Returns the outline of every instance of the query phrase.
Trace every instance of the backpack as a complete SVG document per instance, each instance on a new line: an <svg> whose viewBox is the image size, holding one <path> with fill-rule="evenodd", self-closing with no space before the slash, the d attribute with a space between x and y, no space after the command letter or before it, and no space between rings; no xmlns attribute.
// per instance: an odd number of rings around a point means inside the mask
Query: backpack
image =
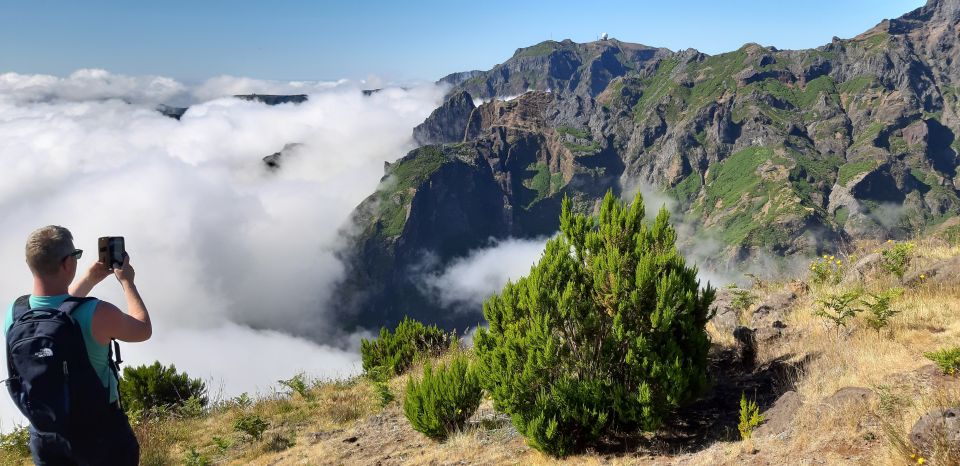
<svg viewBox="0 0 960 466"><path fill-rule="evenodd" d="M71 313L84 303L93 299L70 297L57 308L30 308L29 296L23 296L14 303L13 322L6 335L8 376L7 387L14 402L36 431L60 435L67 440L96 431L98 421L115 409L110 404L110 392L102 383L89 360L81 328ZM111 347L109 359L114 376L118 375L118 362L114 359Z"/></svg>

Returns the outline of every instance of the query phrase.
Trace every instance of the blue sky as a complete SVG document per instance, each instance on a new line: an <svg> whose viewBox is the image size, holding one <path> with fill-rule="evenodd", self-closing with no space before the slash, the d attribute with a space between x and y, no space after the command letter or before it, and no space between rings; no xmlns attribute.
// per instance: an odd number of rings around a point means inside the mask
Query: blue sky
<svg viewBox="0 0 960 466"><path fill-rule="evenodd" d="M454 1L303 1L281 0L250 2L219 0L172 0L150 1L0 0L0 72L67 74L77 69L94 67L125 74L157 74L192 82L223 74L282 80L362 79L372 74L393 81L435 79L454 71L489 68L507 59L516 49L548 39L591 41L604 31L621 40L674 49L696 48L709 54L732 50L749 41L784 48L809 48L829 42L833 36L852 37L886 18L896 17L923 4L923 0L812 0L790 2L749 0L625 1L588 2Z"/></svg>

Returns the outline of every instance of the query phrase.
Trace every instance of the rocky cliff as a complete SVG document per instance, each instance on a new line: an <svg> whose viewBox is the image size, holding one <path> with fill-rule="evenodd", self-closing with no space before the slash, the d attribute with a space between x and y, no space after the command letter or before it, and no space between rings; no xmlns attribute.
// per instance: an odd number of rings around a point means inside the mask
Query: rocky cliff
<svg viewBox="0 0 960 466"><path fill-rule="evenodd" d="M358 321L391 324L406 314L455 327L480 318L444 312L420 292L410 267L422 267L426 256L435 267L484 244L491 237L538 235L555 231L560 198L570 196L581 211L592 211L606 189L618 192L651 185L675 199L675 217L693 226L690 242L710 239L723 247L711 260L722 264L748 260L760 254L807 254L835 248L837 242L861 238L898 238L934 228L960 211L960 177L957 172L960 77L960 0L931 0L925 6L850 39L838 39L814 50L786 51L750 43L733 52L710 56L691 49L679 52L610 40L583 44L550 41L519 50L510 59L488 71L454 76L448 100L413 132L424 146L389 166L380 189L357 208L359 231L345 257L350 265L343 300ZM474 108L474 98L489 101Z"/></svg>

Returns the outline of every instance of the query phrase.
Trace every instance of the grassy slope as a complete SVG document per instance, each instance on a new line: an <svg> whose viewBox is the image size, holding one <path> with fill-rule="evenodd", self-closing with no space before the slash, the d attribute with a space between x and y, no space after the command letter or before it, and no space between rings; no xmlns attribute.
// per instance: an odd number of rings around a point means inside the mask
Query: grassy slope
<svg viewBox="0 0 960 466"><path fill-rule="evenodd" d="M960 405L960 378L941 377L937 383L929 383L929 361L921 355L925 352L960 344L960 287L923 285L908 289L893 305L902 312L894 318L888 336L866 328L861 316L841 335L814 315L815 301L824 294L844 290L856 285L814 287L801 297L785 322L795 336L760 348L760 360L768 362L779 358L798 360L809 354L813 360L791 381L804 403L792 421L792 433L782 438L756 438L746 441L729 440L703 446L699 451L660 456L639 449L619 456L584 454L566 459L568 464L648 464L652 463L723 464L759 463L785 464L805 459L832 464L904 465L908 457L896 448L894 439L904 437L918 417L933 407ZM398 398L382 408L375 388L364 378L316 384L310 398L280 393L257 401L245 409L228 400L200 418L140 422L135 428L142 441L144 465L184 464L191 448L215 464L419 464L445 464L463 461L469 464L550 464L553 460L528 447L503 416L493 411L490 401L486 400L466 431L439 445L412 430L402 414L400 398L406 377L393 378L389 387ZM913 261L914 267L960 254L960 247L931 240L918 242ZM878 394L868 404L848 403L824 409L823 400L843 387L868 387ZM262 440L256 442L234 431L233 424L243 414L258 414L271 423ZM881 271L865 282L866 291L878 291L897 285L891 276ZM761 295L775 292L787 284L767 283L754 291ZM713 333L718 348L732 344L731 338ZM278 438L294 440L294 445L275 452ZM4 464L15 464L15 455L2 451L0 459ZM860 245L859 257L884 245ZM216 446L215 436L230 444L226 449Z"/></svg>

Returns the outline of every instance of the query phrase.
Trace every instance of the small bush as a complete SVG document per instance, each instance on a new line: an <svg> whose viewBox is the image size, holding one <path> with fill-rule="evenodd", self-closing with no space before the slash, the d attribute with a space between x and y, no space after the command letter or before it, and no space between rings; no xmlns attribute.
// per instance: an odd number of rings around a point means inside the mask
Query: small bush
<svg viewBox="0 0 960 466"><path fill-rule="evenodd" d="M244 392L239 395L231 400L233 404L237 407L241 409L246 409L250 407L254 403L252 399L247 392Z"/></svg>
<svg viewBox="0 0 960 466"><path fill-rule="evenodd" d="M218 451L223 454L233 445L233 441L230 439L217 436L213 436L212 439L213 443L217 448Z"/></svg>
<svg viewBox="0 0 960 466"><path fill-rule="evenodd" d="M422 379L418 381L411 377L407 384L404 402L404 412L414 429L436 440L444 440L452 433L461 429L479 406L482 394L479 378L475 370L461 354L453 358L448 365L442 365L434 369L430 363L426 365Z"/></svg>
<svg viewBox="0 0 960 466"><path fill-rule="evenodd" d="M742 440L748 439L752 436L753 430L757 427L764 421L765 417L760 414L758 405L755 400L747 400L743 392L740 402L740 421L738 425L738 429Z"/></svg>
<svg viewBox="0 0 960 466"><path fill-rule="evenodd" d="M859 299L861 295L860 290L853 290L839 294L832 294L823 299L816 301L820 305L815 314L832 322L836 325L838 334L840 327L846 327L847 321L862 310L854 307L853 303Z"/></svg>
<svg viewBox="0 0 960 466"><path fill-rule="evenodd" d="M405 318L392 333L387 328L381 328L379 337L372 340L362 339L361 344L361 351L363 367L368 374L376 374L383 377L401 374L411 365L418 356L429 355L438 355L448 348L453 340L452 335L446 333L434 325L426 326L416 320ZM383 368L383 371L376 371L376 368Z"/></svg>
<svg viewBox="0 0 960 466"><path fill-rule="evenodd" d="M934 352L924 353L924 356L937 364L946 375L956 375L960 369L960 346L951 348L947 348Z"/></svg>
<svg viewBox="0 0 960 466"><path fill-rule="evenodd" d="M234 429L239 432L244 433L256 441L260 441L264 432L269 426L270 424L258 415L246 414L239 417L234 424Z"/></svg>
<svg viewBox="0 0 960 466"><path fill-rule="evenodd" d="M812 261L809 267L811 275L811 282L817 285L828 284L839 284L843 275L843 261L835 256L831 255L825 255Z"/></svg>
<svg viewBox="0 0 960 466"><path fill-rule="evenodd" d="M881 264L882 268L894 275L901 280L908 268L911 258L911 253L914 248L914 244L910 242L902 242L894 244L890 247L881 251Z"/></svg>
<svg viewBox="0 0 960 466"><path fill-rule="evenodd" d="M740 312L744 313L757 302L757 296L749 290L736 288L731 291L733 298L731 302L732 306Z"/></svg>
<svg viewBox="0 0 960 466"><path fill-rule="evenodd" d="M27 426L19 426L10 432L5 434L0 434L0 450L15 456L22 457L30 457L29 444L29 431Z"/></svg>
<svg viewBox="0 0 960 466"><path fill-rule="evenodd" d="M864 304L867 313L867 325L879 332L884 328L888 327L890 319L900 312L891 308L891 301L902 294L902 289L894 288L875 294L867 294L868 298L860 301Z"/></svg>
<svg viewBox="0 0 960 466"><path fill-rule="evenodd" d="M695 398L707 388L707 357L711 342L705 330L715 292L709 285L701 288L696 267L688 265L676 246L676 233L664 208L651 223L645 220L645 209L639 193L629 206L609 192L603 200L598 218L573 213L570 199L563 200L559 235L547 243L544 253L528 275L506 285L504 289L484 302L484 314L490 327L478 329L473 343L484 388L493 397L495 409L509 415L518 432L524 435L531 446L560 458L597 441L603 435L624 427L654 432L675 409Z"/></svg>
<svg viewBox="0 0 960 466"><path fill-rule="evenodd" d="M384 381L374 381L373 384L378 397L380 408L385 407L395 399L395 397L391 391L389 385Z"/></svg>
<svg viewBox="0 0 960 466"><path fill-rule="evenodd" d="M730 287L732 296L731 304L732 308L736 311L736 315L741 325L748 325L749 317L748 312L758 299L757 295L749 290L739 288L735 285Z"/></svg>
<svg viewBox="0 0 960 466"><path fill-rule="evenodd" d="M208 466L212 464L209 458L202 454L197 452L195 448L190 448L185 454L184 462L185 466Z"/></svg>
<svg viewBox="0 0 960 466"><path fill-rule="evenodd" d="M205 406L206 400L192 396L185 400L182 405L178 407L177 412L181 417L188 418L196 418L202 416L206 411Z"/></svg>
<svg viewBox="0 0 960 466"><path fill-rule="evenodd" d="M290 390L290 394L296 393L303 399L309 401L313 399L313 395L308 384L304 373L299 373L286 380L279 380L278 383Z"/></svg>
<svg viewBox="0 0 960 466"><path fill-rule="evenodd" d="M155 413L164 413L172 409L177 409L182 407L193 397L201 407L207 404L207 391L205 383L199 379L192 379L185 373L178 373L174 365L168 367L156 362L149 366L128 367L124 369L119 385L120 392L127 409L132 412Z"/></svg>

